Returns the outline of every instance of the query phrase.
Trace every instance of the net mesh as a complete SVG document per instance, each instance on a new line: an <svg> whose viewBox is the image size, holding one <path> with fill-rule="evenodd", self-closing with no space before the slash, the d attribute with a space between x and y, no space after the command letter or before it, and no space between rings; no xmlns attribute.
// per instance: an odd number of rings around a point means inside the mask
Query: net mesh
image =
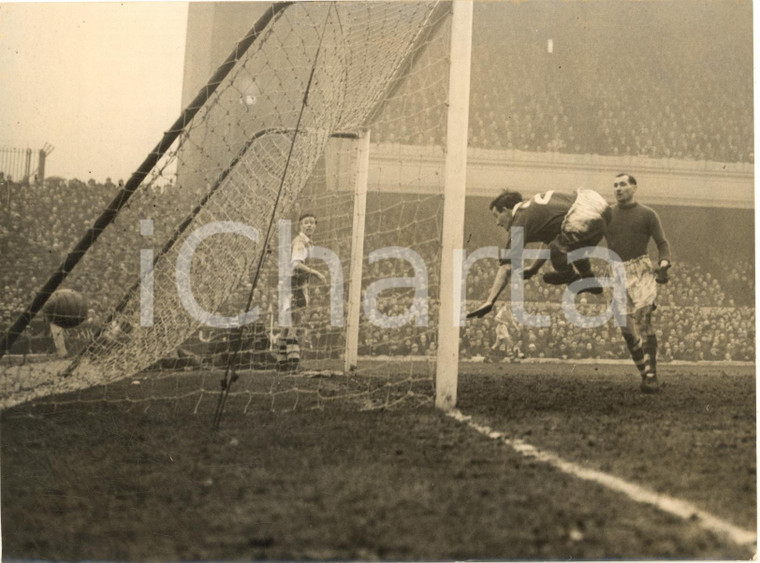
<svg viewBox="0 0 760 563"><path fill-rule="evenodd" d="M55 403L107 399L138 402L161 399L188 400L199 411L220 393L219 372L231 366L242 375L229 390L232 402L244 408L322 404L336 397L354 397L365 407L388 406L401 402L431 400L443 188L442 184L448 74L448 9L435 2L295 3L280 11L229 72L63 285L87 296L91 317L77 328L64 330L65 343L55 353L35 358L11 354L4 359L0 405L4 408L42 396ZM347 287L338 294L342 309L336 317L331 307L336 275L329 276L332 285L310 284L312 301L301 327L301 363L297 373L276 372L281 303L281 262L289 259L290 241L298 232L297 217L306 210L319 218L313 244L335 254L345 286L350 278L352 244L360 239L354 229L356 175L362 155L356 138L370 131L368 194L365 215L362 302L357 369L348 378L342 370L346 344ZM377 281L406 278L407 284L379 291ZM426 299L418 299L409 277L423 284ZM254 320L248 311L254 305L259 316ZM325 264L314 263L314 267L328 274Z"/></svg>

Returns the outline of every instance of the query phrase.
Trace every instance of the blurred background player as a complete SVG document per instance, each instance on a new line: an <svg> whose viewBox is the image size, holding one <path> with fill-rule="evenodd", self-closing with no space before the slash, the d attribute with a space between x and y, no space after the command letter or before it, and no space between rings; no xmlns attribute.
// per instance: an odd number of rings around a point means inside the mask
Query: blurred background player
<svg viewBox="0 0 760 563"><path fill-rule="evenodd" d="M495 339L494 343L491 347L491 353L501 349L506 352L507 357L511 358L515 353L515 344L513 343L512 334L515 330L514 321L511 316L508 306L502 303L497 313L495 319L496 323L495 330Z"/></svg>
<svg viewBox="0 0 760 563"><path fill-rule="evenodd" d="M622 315L626 315L626 322L620 327L623 337L642 378L641 391L648 393L659 391L656 368L657 338L652 323L652 314L656 307L657 283L663 284L668 282L668 270L671 266L670 245L666 238L658 214L652 209L635 201L637 182L633 176L622 173L617 175L613 184L616 205L612 207L612 217L607 232L608 248L618 254L625 268L626 280L626 311L618 311ZM650 238L656 243L659 255L658 266L654 267L647 251Z"/></svg>
<svg viewBox="0 0 760 563"><path fill-rule="evenodd" d="M593 190L579 189L574 193L550 191L538 194L525 201L519 192L506 190L491 202L489 208L497 224L507 232L507 250L511 245L511 227L522 227L524 231L524 244L540 242L549 246L551 261L555 271L546 273L543 278L546 283L558 285L571 283L581 278L592 279L594 275L588 259L577 260L572 264L568 263L567 254L572 250L596 246L604 236L610 213L610 207L600 195ZM499 295L509 282L511 275L511 260L503 257L487 299L475 310L469 314L467 318L479 318L490 312ZM546 259L534 261L523 273L524 279L529 279L538 272ZM588 285L577 293L588 292L599 295L604 291L600 285Z"/></svg>
<svg viewBox="0 0 760 563"><path fill-rule="evenodd" d="M289 298L290 302L286 306L290 309L291 317L291 326L284 329L278 340L278 352L277 356L278 368L293 371L298 369L300 362L300 349L304 342L304 336L309 315L309 307L310 301L309 288L311 277L315 277L321 282L327 282L323 274L307 265L310 255L310 250L313 245L312 240L317 224L316 216L312 213L303 213L299 219L299 234L293 238L291 245L291 294Z"/></svg>

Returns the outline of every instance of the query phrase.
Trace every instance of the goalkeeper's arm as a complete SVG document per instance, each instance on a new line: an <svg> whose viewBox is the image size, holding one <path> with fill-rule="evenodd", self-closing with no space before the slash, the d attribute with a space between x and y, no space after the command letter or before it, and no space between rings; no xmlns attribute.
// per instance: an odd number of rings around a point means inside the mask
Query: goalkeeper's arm
<svg viewBox="0 0 760 563"><path fill-rule="evenodd" d="M468 314L466 318L480 318L487 314L491 311L496 300L500 294L510 281L511 273L511 263L505 263L500 266L497 272L487 299L479 307Z"/></svg>
<svg viewBox="0 0 760 563"><path fill-rule="evenodd" d="M664 284L668 283L669 279L668 271L672 265L669 259L661 259L659 263L657 268L655 268L655 279L658 284Z"/></svg>

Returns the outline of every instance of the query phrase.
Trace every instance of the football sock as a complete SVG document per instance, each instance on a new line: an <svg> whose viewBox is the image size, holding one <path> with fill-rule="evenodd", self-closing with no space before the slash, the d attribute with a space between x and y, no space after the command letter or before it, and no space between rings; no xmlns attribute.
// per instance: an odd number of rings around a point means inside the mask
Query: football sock
<svg viewBox="0 0 760 563"><path fill-rule="evenodd" d="M624 338L632 358L637 368L642 375L647 372L647 363L642 344L642 340L632 335L625 334Z"/></svg>
<svg viewBox="0 0 760 563"><path fill-rule="evenodd" d="M656 373L656 369L657 343L657 339L656 335L652 334L647 336L645 346L645 352L648 357L650 369L651 373Z"/></svg>
<svg viewBox="0 0 760 563"><path fill-rule="evenodd" d="M594 276L591 266L590 260L588 258L584 258L575 261L574 264L575 268L581 276L585 278Z"/></svg>
<svg viewBox="0 0 760 563"><path fill-rule="evenodd" d="M276 343L277 354L276 356L277 362L282 364L286 363L287 359L287 350L286 337L282 335L278 335Z"/></svg>

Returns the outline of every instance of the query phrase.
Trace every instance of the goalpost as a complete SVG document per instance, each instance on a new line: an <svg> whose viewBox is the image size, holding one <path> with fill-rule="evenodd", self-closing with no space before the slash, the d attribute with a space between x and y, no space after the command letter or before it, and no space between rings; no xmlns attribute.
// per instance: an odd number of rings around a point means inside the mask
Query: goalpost
<svg viewBox="0 0 760 563"><path fill-rule="evenodd" d="M456 406L459 357L459 327L463 314L461 285L462 277L461 264L455 260L455 252L462 248L464 237L464 211L465 207L469 102L472 18L473 9L472 2L453 2L449 97L447 134L447 155L445 169L445 197L442 236L442 249L440 287L441 301L438 338L439 342L436 385L436 407L447 410Z"/></svg>
<svg viewBox="0 0 760 563"><path fill-rule="evenodd" d="M14 365L10 330L0 375L0 408L42 397L54 402L86 400L94 386L111 400L139 401L189 398L199 412L220 395L219 372L226 372L221 391L244 410L266 405L322 404L335 398L356 400L363 409L431 401L444 410L455 406L460 300L455 251L462 247L472 2L451 2L279 3L254 27L149 157L127 186L130 193L117 195L100 221L88 233L89 249L80 242L18 320L12 332L19 333L57 287L74 288L88 296L98 318L89 320L89 340L73 329L66 332L71 359ZM282 375L272 371L272 339L280 329L281 306L277 298L290 241L297 233L297 216L307 210L319 217L314 242L324 257L337 257L332 267L327 259L317 267L348 285L336 300L328 287L313 286L315 305L306 322L301 373ZM126 378L143 383L138 387L115 385ZM336 303L341 310L330 320Z"/></svg>

